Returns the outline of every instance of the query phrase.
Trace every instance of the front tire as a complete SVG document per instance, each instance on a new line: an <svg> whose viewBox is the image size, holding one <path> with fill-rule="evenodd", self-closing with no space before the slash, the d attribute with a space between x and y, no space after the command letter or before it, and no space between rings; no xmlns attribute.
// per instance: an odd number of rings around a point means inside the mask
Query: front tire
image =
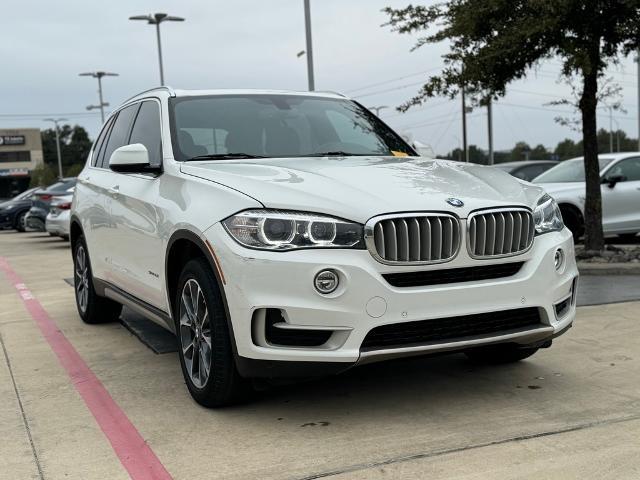
<svg viewBox="0 0 640 480"><path fill-rule="evenodd" d="M535 347L522 347L512 344L504 344L500 345L493 345L469 350L465 351L466 356L472 361L477 363L492 364L499 364L512 363L523 360L535 354L539 348Z"/></svg>
<svg viewBox="0 0 640 480"><path fill-rule="evenodd" d="M14 227L18 232L25 232L26 230L26 216L28 212L26 210L20 213L19 213L16 219Z"/></svg>
<svg viewBox="0 0 640 480"><path fill-rule="evenodd" d="M206 262L201 258L191 260L185 265L179 278L178 287L175 293L174 312L176 334L178 338L179 354L183 375L189 391L196 402L206 407L220 407L238 402L248 391L247 382L238 374L234 360L230 334L223 305L221 293L215 278Z"/></svg>
<svg viewBox="0 0 640 480"><path fill-rule="evenodd" d="M84 323L91 324L97 324L110 322L118 320L123 306L109 299L97 295L94 288L91 268L86 244L82 236L75 242L73 255L74 273L74 287L76 303L78 312Z"/></svg>

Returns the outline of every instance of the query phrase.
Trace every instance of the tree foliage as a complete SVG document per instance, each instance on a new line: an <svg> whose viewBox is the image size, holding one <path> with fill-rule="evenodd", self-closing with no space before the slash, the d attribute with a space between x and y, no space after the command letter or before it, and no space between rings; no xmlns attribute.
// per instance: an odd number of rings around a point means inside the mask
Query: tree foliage
<svg viewBox="0 0 640 480"><path fill-rule="evenodd" d="M568 78L577 77L582 85L579 93L578 106L581 112L586 180L585 224L586 230L585 244L587 249L600 250L604 248L597 140L596 111L598 100L598 80L602 77L607 66L637 49L640 43L640 0L446 0L430 6L409 6L400 9L386 8L390 26L399 33L419 35L414 48L444 41L449 43L449 50L444 56L444 68L440 74L430 77L415 96L399 107L400 111L421 104L428 98L438 95L454 97L462 88L478 101L488 97L496 98L504 94L509 83L524 77L544 59L555 58L562 62L562 72Z"/></svg>
<svg viewBox="0 0 640 480"><path fill-rule="evenodd" d="M82 127L77 125L73 127L65 124L60 127L60 137L61 155L63 171L77 164L84 164L92 145L91 141L86 130ZM52 165L57 172L57 157L55 129L51 128L42 131L41 134L43 150L43 155L45 164Z"/></svg>

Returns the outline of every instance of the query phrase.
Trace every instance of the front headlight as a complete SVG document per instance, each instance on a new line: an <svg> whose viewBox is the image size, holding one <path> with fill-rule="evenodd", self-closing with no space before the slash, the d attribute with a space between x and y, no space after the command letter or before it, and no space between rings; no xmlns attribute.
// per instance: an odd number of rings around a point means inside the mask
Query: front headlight
<svg viewBox="0 0 640 480"><path fill-rule="evenodd" d="M273 210L248 210L232 216L223 221L224 228L240 244L247 247L268 250L290 250L302 248L363 248L363 225L319 214L289 211Z"/></svg>
<svg viewBox="0 0 640 480"><path fill-rule="evenodd" d="M533 214L536 232L539 234L562 230L564 226L560 210L555 200L545 193L539 200Z"/></svg>

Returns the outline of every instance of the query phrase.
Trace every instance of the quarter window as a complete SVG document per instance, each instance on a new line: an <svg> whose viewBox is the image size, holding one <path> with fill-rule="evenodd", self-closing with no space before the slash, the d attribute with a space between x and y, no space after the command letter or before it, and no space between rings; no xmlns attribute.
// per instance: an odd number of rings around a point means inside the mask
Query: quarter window
<svg viewBox="0 0 640 480"><path fill-rule="evenodd" d="M160 165L162 156L161 147L161 129L160 114L158 104L153 101L145 101L142 104L137 115L128 144L140 143L148 149L150 164L156 166Z"/></svg>
<svg viewBox="0 0 640 480"><path fill-rule="evenodd" d="M135 104L121 110L118 114L116 118L110 133L103 156L101 155L101 168L108 168L109 164L109 160L113 152L118 148L124 145L127 145L132 122L141 104Z"/></svg>

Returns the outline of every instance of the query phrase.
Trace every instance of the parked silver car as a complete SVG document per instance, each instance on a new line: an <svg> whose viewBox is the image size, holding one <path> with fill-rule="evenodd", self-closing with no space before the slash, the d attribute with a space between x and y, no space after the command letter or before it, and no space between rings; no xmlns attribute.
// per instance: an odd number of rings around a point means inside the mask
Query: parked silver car
<svg viewBox="0 0 640 480"><path fill-rule="evenodd" d="M49 212L46 217L45 228L47 232L54 236L59 236L65 240L69 240L70 218L70 211L73 197L73 193L60 196L56 196L51 199L50 208Z"/></svg>
<svg viewBox="0 0 640 480"><path fill-rule="evenodd" d="M612 154L603 154L599 156L600 169L604 233L610 235L614 234L624 238L634 237L640 230L640 151ZM584 232L585 174L583 156L565 161L535 178L532 182L543 187L558 203L565 223L574 234L574 238L579 238Z"/></svg>

